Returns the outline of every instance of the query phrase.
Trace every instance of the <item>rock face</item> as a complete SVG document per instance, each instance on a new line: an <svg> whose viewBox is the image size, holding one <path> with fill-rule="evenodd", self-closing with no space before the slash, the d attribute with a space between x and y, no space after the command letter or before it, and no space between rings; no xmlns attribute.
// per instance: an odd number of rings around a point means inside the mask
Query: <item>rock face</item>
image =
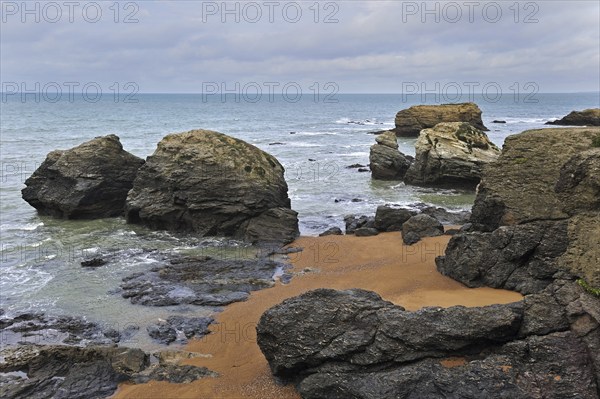
<svg viewBox="0 0 600 399"><path fill-rule="evenodd" d="M380 180L402 180L411 163L411 158L406 156L399 151L396 136L393 132L386 132L376 137L376 144L371 147L370 152L370 166L372 173L372 178Z"/></svg>
<svg viewBox="0 0 600 399"><path fill-rule="evenodd" d="M484 125L481 118L481 111L477 105L473 103L460 103L458 104L424 105L413 106L398 112L395 118L395 129L393 130L397 136L408 137L417 137L421 130L433 127L439 123L446 122L466 122L478 129L484 131L488 130Z"/></svg>
<svg viewBox="0 0 600 399"><path fill-rule="evenodd" d="M257 327L259 345L276 376L296 384L304 399L347 398L477 398L490 397L531 398L561 398L569 396L594 399L598 398L597 352L600 315L595 311L588 313L582 309L591 305L589 295L572 282L556 285L542 296L533 296L517 303L476 308L455 307L447 308L426 308L416 312L410 312L383 300L375 293L359 290L338 291L330 290L315 290L287 300L264 313Z"/></svg>
<svg viewBox="0 0 600 399"><path fill-rule="evenodd" d="M546 122L547 125L579 126L600 126L600 108L595 108L593 109L588 109L581 111L573 111L566 116L556 121Z"/></svg>
<svg viewBox="0 0 600 399"><path fill-rule="evenodd" d="M597 128L536 129L507 138L502 154L496 162L487 167L478 190L471 218L472 226L470 231L455 235L449 243L445 257L437 260L439 271L469 286L485 285L517 290L523 293L537 293L560 274L575 278L583 278L594 287L600 287L600 188L599 180L600 162L600 148L591 148L592 138L600 132Z"/></svg>
<svg viewBox="0 0 600 399"><path fill-rule="evenodd" d="M109 135L91 140L69 150L50 151L45 160L25 182L26 187L22 191L22 197L41 214L68 219L89 219L119 216L123 214L125 200L140 167L144 161L124 150L117 135Z"/></svg>
<svg viewBox="0 0 600 399"><path fill-rule="evenodd" d="M126 215L128 222L145 224L151 228L182 231L192 231L204 236L234 236L255 242L262 241L290 242L298 235L297 214L291 210L282 165L272 156L245 142L220 133L206 130L195 130L189 132L169 135L162 139L156 150L141 169L127 198Z"/></svg>
<svg viewBox="0 0 600 399"><path fill-rule="evenodd" d="M461 186L470 186L474 187L479 183L482 173L483 166L495 161L501 152L488 138L486 134L465 122L452 122L450 123L441 123L432 128L422 130L415 145L416 153L415 159L406 174L405 179L406 184L433 186L444 186L448 187Z"/></svg>

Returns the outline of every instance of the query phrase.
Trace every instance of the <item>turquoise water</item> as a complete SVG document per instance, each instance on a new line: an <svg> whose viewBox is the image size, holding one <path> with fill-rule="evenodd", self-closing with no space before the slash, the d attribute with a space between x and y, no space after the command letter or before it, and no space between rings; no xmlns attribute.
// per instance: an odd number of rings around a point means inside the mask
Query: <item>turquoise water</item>
<svg viewBox="0 0 600 399"><path fill-rule="evenodd" d="M175 310L149 308L131 305L116 292L121 278L156 261L149 252L172 253L207 251L236 255L243 244L149 231L143 227L127 225L121 218L92 221L63 221L40 217L19 195L24 181L52 150L70 148L96 136L114 133L120 137L125 149L141 157L149 156L165 134L200 128L219 131L247 141L276 156L285 167L292 207L298 211L302 234L316 234L332 225L342 226L343 214L373 214L376 206L384 203L411 204L422 202L458 209L470 209L474 196L468 193L408 187L401 183L371 181L369 173L360 173L345 166L357 163L368 164L369 148L375 141L371 131L392 128L396 111L416 104L418 99L404 102L400 95L336 94L334 103L328 103L304 96L297 104L280 99L250 103L229 97L223 101L218 97L205 101L201 95L137 94L135 103L116 102L107 97L94 104L82 101L36 102L32 96L22 103L18 97L1 102L1 142L0 229L2 248L0 292L3 308L11 312L33 310L84 316L91 320L110 324L121 323L125 319L141 325ZM533 104L506 94L496 103L479 96L474 99L482 110L490 139L500 146L507 136L528 129L544 127L543 122L563 116L572 110L600 106L599 93L583 94L537 94ZM83 257L98 251L119 253L117 264L93 270L82 269L78 264ZM400 139L400 150L409 154L414 153L414 139ZM507 124L492 124L494 119L505 120ZM175 309L184 314L192 309Z"/></svg>

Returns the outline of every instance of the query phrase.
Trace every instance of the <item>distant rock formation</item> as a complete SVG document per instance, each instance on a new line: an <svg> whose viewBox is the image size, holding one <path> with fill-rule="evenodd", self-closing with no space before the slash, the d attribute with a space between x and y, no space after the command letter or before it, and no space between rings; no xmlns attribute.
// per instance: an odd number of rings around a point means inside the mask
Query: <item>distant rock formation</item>
<svg viewBox="0 0 600 399"><path fill-rule="evenodd" d="M405 175L406 184L453 187L458 186L470 186L474 187L479 183L483 166L496 160L500 153L499 149L490 141L485 133L465 122L452 122L448 123L440 123L432 128L422 130L415 145L416 153L415 159Z"/></svg>
<svg viewBox="0 0 600 399"><path fill-rule="evenodd" d="M289 243L299 235L297 213L291 210L283 168L276 158L245 142L214 131L195 130L190 132L168 135L159 142L156 150L141 169L127 198L126 215L128 222L143 224L155 229L196 232L203 236L234 236L254 242L276 242Z"/></svg>
<svg viewBox="0 0 600 399"><path fill-rule="evenodd" d="M376 136L376 143L370 148L370 166L372 173L372 178L380 180L402 180L411 163L412 158L406 156L399 151L396 136L393 132L389 131Z"/></svg>
<svg viewBox="0 0 600 399"><path fill-rule="evenodd" d="M433 127L439 123L444 122L465 122L482 131L488 131L481 118L482 112L476 104L470 103L447 104L437 105L418 105L399 111L395 118L395 129L393 129L397 136L408 137L417 137L421 130Z"/></svg>
<svg viewBox="0 0 600 399"><path fill-rule="evenodd" d="M124 150L117 135L108 135L94 139L68 150L58 150L50 152L45 160L25 182L26 187L22 191L22 197L41 214L67 219L90 219L119 216L123 214L125 200L140 167L145 161Z"/></svg>
<svg viewBox="0 0 600 399"><path fill-rule="evenodd" d="M600 126L600 108L596 108L592 109L588 109L581 111L573 111L566 116L558 120L546 122L546 125L552 125L575 126Z"/></svg>

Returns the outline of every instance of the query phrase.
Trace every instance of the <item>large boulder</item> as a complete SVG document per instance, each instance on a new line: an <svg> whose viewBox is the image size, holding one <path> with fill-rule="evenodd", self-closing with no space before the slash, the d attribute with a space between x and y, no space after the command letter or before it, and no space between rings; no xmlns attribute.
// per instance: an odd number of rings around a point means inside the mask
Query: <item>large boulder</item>
<svg viewBox="0 0 600 399"><path fill-rule="evenodd" d="M531 398L562 398L568 396L598 399L596 363L599 357L595 351L599 317L598 312L584 310L593 305L579 286L566 283L538 296L527 297L519 303L473 308L457 306L449 308L426 308L412 313L383 300L376 293L360 290L336 291L323 289L309 292L287 300L265 312L257 325L257 341L274 374L285 381L294 382L304 399L347 398L375 399L386 398L479 398L490 397Z"/></svg>
<svg viewBox="0 0 600 399"><path fill-rule="evenodd" d="M559 128L528 131L507 138L502 154L497 161L486 168L476 198L471 219L473 230L454 236L449 243L445 257L438 259L438 268L441 272L470 286L484 285L514 289L524 293L538 292L560 275L571 279L582 278L594 287L600 287L600 230L600 185L598 179L600 168L600 148L592 148L592 139L600 132L598 128Z"/></svg>
<svg viewBox="0 0 600 399"><path fill-rule="evenodd" d="M108 135L94 139L68 150L58 150L50 152L45 160L25 182L26 187L22 191L22 197L41 214L68 219L89 219L119 216L123 214L126 198L140 167L145 161L124 150L117 135Z"/></svg>
<svg viewBox="0 0 600 399"><path fill-rule="evenodd" d="M555 121L546 122L547 125L579 126L600 126L600 108L595 108L593 109L588 109L581 111L573 111L564 117Z"/></svg>
<svg viewBox="0 0 600 399"><path fill-rule="evenodd" d="M372 178L380 180L402 180L411 163L411 157L408 157L399 151L396 136L393 132L389 131L376 136L376 144L371 147L370 152L370 166L372 173Z"/></svg>
<svg viewBox="0 0 600 399"><path fill-rule="evenodd" d="M483 166L495 161L500 153L500 149L490 141L485 133L466 122L450 122L438 124L432 128L422 130L415 145L416 153L415 160L410 167L405 176L406 184L444 186L450 187L457 186L468 186L475 187L480 181Z"/></svg>
<svg viewBox="0 0 600 399"><path fill-rule="evenodd" d="M168 135L159 142L156 150L141 169L127 198L126 215L128 222L144 224L152 228L179 231L192 231L204 236L234 236L254 242L267 241L291 242L298 234L297 213L291 210L283 166L272 156L245 142L214 131L196 130L188 132Z"/></svg>
<svg viewBox="0 0 600 399"><path fill-rule="evenodd" d="M436 105L421 105L415 106L399 111L395 118L395 127L394 131L398 136L409 137L417 137L421 130L433 127L439 123L444 122L466 122L478 129L484 131L488 130L484 125L481 118L481 111L477 105L469 102L469 103L448 104Z"/></svg>

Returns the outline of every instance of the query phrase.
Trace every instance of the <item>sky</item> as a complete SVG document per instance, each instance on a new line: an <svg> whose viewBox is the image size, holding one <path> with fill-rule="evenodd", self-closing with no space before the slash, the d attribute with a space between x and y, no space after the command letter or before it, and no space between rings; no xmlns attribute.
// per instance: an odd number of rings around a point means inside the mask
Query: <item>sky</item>
<svg viewBox="0 0 600 399"><path fill-rule="evenodd" d="M442 90L480 93L490 87L507 92L511 90L549 92L600 91L600 2L596 1L362 1L131 1L29 1L3 1L0 8L0 76L3 89L23 88L82 87L92 83L106 90L110 87L152 93L197 93L215 90L282 90L292 85L323 92L358 93L400 93L410 91Z"/></svg>

